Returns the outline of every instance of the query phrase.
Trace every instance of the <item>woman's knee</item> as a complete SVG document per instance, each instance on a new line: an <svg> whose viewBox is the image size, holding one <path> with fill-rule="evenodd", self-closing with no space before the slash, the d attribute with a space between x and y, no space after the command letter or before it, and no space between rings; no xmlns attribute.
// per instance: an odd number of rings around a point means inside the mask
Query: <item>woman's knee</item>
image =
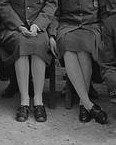
<svg viewBox="0 0 116 145"><path fill-rule="evenodd" d="M83 59L89 59L87 60L91 61L91 56L88 52L82 51L78 53L78 56Z"/></svg>
<svg viewBox="0 0 116 145"><path fill-rule="evenodd" d="M46 64L44 60L40 57L37 55L32 55L31 58L32 65L34 64L38 65L37 64L42 68L45 68Z"/></svg>
<svg viewBox="0 0 116 145"><path fill-rule="evenodd" d="M18 64L24 62L28 62L29 60L28 56L20 56L15 62L15 66L18 62Z"/></svg>
<svg viewBox="0 0 116 145"><path fill-rule="evenodd" d="M64 59L68 59L77 57L77 53L69 51L65 51L64 55Z"/></svg>

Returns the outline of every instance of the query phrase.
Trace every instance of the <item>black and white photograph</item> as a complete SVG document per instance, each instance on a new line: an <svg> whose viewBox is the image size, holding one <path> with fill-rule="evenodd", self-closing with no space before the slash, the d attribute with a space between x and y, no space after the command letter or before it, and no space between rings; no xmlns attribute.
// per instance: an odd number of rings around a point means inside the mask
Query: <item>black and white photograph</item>
<svg viewBox="0 0 116 145"><path fill-rule="evenodd" d="M0 145L116 145L116 49L116 0L0 0Z"/></svg>

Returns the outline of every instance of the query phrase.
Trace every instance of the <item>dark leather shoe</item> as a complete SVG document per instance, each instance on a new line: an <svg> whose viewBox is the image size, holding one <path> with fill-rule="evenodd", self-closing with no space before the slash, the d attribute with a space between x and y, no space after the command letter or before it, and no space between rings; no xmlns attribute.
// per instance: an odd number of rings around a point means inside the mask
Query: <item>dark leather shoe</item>
<svg viewBox="0 0 116 145"><path fill-rule="evenodd" d="M107 116L106 112L103 111L100 106L96 105L93 105L92 109L90 110L91 118L95 119L96 122L102 124L107 124L108 123L107 119Z"/></svg>
<svg viewBox="0 0 116 145"><path fill-rule="evenodd" d="M22 105L17 109L16 118L16 120L19 122L24 122L28 119L29 113L29 106L24 105L26 106Z"/></svg>
<svg viewBox="0 0 116 145"><path fill-rule="evenodd" d="M34 116L36 121L39 122L45 122L47 119L47 115L45 109L46 108L42 105L36 105L38 106L34 106Z"/></svg>
<svg viewBox="0 0 116 145"><path fill-rule="evenodd" d="M80 105L80 111L79 118L80 122L87 123L85 122L90 122L91 121L91 117L89 111L86 109L85 108L83 105Z"/></svg>

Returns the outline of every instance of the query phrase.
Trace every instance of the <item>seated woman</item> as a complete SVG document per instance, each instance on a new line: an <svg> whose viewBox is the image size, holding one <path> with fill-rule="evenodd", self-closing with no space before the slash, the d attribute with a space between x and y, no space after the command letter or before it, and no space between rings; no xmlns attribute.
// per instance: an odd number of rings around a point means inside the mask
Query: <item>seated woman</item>
<svg viewBox="0 0 116 145"><path fill-rule="evenodd" d="M101 38L99 31L100 30L98 20L98 11L99 7L98 0L83 1L77 0L59 0L59 8L57 20L53 22L56 26L56 22L60 22L59 23L56 40L57 41L57 45L59 57L63 56L65 64L65 66L68 76L74 87L80 98L80 109L79 120L82 122L88 122L92 119L101 124L106 124L107 122L107 114L103 111L99 105L97 105L90 101L88 94L89 90L92 71L91 60L92 56L94 60L98 60L97 55L98 46L100 42L100 38ZM55 49L54 51L55 46L55 42L53 37L50 38L51 49L55 55ZM51 35L55 36L55 31L54 28Z"/></svg>
<svg viewBox="0 0 116 145"><path fill-rule="evenodd" d="M33 80L34 88L34 114L35 120L39 122L43 122L46 121L47 117L45 109L42 100L42 95L44 84L45 73L45 69L46 63L49 64L51 59L51 57L48 52L49 50L49 38L47 32L47 28L51 22L55 12L57 8L57 0L28 0L24 1L18 0L1 0L0 3L0 19L2 20L1 27L0 40L2 45L7 53L7 57L2 58L4 62L8 64L13 62L15 63L15 67L18 84L21 96L21 104L17 111L16 116L16 120L20 122L24 122L28 119L29 111L29 95L28 91L29 83L29 74L30 66ZM29 65L29 55L31 58L31 66Z"/></svg>

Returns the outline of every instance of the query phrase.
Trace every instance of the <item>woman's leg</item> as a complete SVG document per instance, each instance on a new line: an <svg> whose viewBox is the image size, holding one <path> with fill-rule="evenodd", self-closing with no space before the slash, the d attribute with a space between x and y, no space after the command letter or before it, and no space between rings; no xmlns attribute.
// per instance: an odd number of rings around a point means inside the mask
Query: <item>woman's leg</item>
<svg viewBox="0 0 116 145"><path fill-rule="evenodd" d="M95 121L101 124L106 124L107 122L107 114L103 111L102 110L100 106L94 104L89 100L88 91L87 82L85 81L89 80L90 81L89 71L87 67L86 69L86 64L89 68L90 62L88 58L85 54L81 54L78 59L78 55L76 53L70 52L67 51L66 53L65 51L64 58L66 70L70 80L72 83L80 98L82 103L86 109L84 109L81 105L81 110L82 110L79 116L80 121L87 122L89 122L93 117L95 120ZM81 55L85 56L86 60L85 67L83 70L85 60L83 59L82 63L80 59L79 59ZM89 111L89 112L87 111L88 109ZM89 81L88 84L89 86ZM83 73L84 71L84 75Z"/></svg>
<svg viewBox="0 0 116 145"><path fill-rule="evenodd" d="M42 99L42 95L44 86L45 76L45 63L42 59L37 56L33 55L32 57L31 64L32 73L34 88L34 116L36 121L39 122L43 122L47 120L47 116L44 105L43 104Z"/></svg>
<svg viewBox="0 0 116 145"><path fill-rule="evenodd" d="M85 52L80 52L79 54L78 52L78 57L80 65L82 72L85 82L87 91L89 92L90 83L91 79L92 71L92 66L91 61L90 54L89 54Z"/></svg>
<svg viewBox="0 0 116 145"><path fill-rule="evenodd" d="M86 86L87 92L89 92L90 82L91 81L92 69L91 61L90 54L89 54L85 52L80 52L79 54L78 52L78 57L79 61L83 76ZM83 103L80 99L80 105L83 104Z"/></svg>
<svg viewBox="0 0 116 145"><path fill-rule="evenodd" d="M34 88L34 106L39 105L43 105L42 99L42 95L44 86L45 76L45 62L37 56L33 55L32 57L31 64L32 73Z"/></svg>
<svg viewBox="0 0 116 145"><path fill-rule="evenodd" d="M92 108L93 104L89 99L88 95L88 91L86 82L83 74L81 66L79 61L78 56L76 53L70 52L67 51L66 53L65 51L64 58L66 70L70 80L71 80L72 83L80 98L82 102L85 107L85 108L90 110Z"/></svg>
<svg viewBox="0 0 116 145"><path fill-rule="evenodd" d="M28 56L21 56L15 63L15 67L17 80L19 88L21 95L21 105L25 105L29 106L29 96L28 92L29 80L29 63Z"/></svg>

